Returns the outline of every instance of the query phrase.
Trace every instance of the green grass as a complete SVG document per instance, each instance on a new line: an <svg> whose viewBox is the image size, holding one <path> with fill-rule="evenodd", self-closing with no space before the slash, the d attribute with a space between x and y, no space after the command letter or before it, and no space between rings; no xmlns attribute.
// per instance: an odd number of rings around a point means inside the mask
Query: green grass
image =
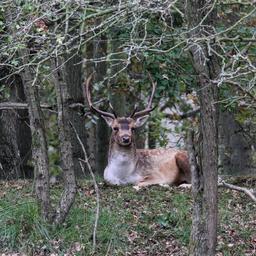
<svg viewBox="0 0 256 256"><path fill-rule="evenodd" d="M164 188L156 185L136 192L131 186L125 187L111 187L100 183L100 215L97 233L97 250L94 255L187 255L187 248L189 241L191 222L191 198L189 189L173 188ZM75 202L68 217L63 225L55 228L40 219L38 209L31 190L31 183L20 181L16 182L2 182L0 188L0 253L22 252L31 255L36 255L43 251L47 255L54 253L58 255L92 255L92 237L95 218L96 197L93 185L90 181L81 183ZM221 189L219 195L219 205L220 221L218 239L218 255L252 255L254 243L256 222L255 217L255 204L245 195L230 191ZM53 196L55 200L62 190L56 186L53 190Z"/></svg>

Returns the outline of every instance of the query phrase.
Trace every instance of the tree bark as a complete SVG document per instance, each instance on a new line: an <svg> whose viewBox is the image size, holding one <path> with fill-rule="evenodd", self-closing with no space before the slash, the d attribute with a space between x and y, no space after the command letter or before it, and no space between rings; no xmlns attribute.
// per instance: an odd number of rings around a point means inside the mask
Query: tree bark
<svg viewBox="0 0 256 256"><path fill-rule="evenodd" d="M70 97L70 93L69 89L65 80L68 66L64 65L63 68L63 62L60 57L55 60L60 62L56 63L52 59L52 70L56 70L58 67L58 70L54 72L53 82L55 87L57 99L58 115L58 123L59 135L61 158L61 166L63 171L64 179L64 192L63 192L58 206L54 214L54 218L53 222L56 224L62 223L65 219L74 201L76 193L76 184L73 153L72 149L71 136L71 111L68 104Z"/></svg>
<svg viewBox="0 0 256 256"><path fill-rule="evenodd" d="M156 140L154 136L151 135L154 133L154 127L155 129L154 124L153 126L150 122L148 125L148 145L149 149L153 149L156 148Z"/></svg>
<svg viewBox="0 0 256 256"><path fill-rule="evenodd" d="M22 64L25 66L21 75L22 81L24 86L26 97L28 103L29 111L30 126L32 135L32 154L33 158L34 166L35 188L36 194L43 219L48 221L50 218L50 204L49 181L49 170L48 147L47 142L43 115L42 111L40 107L40 101L38 93L38 86L37 82L34 77L29 67L24 64L30 63L28 59L29 53L27 49L19 50L19 54L22 59Z"/></svg>
<svg viewBox="0 0 256 256"><path fill-rule="evenodd" d="M21 110L16 110L17 114L16 138L18 146L20 161L19 165L20 167L20 178L32 178L33 176L33 169L29 162L30 161L32 157L32 153L31 149L32 145L32 141L31 132L29 124L29 116L28 109L19 109ZM26 99L25 95L24 88L21 77L17 75L13 78L14 87L13 98L12 100L18 102L25 103Z"/></svg>
<svg viewBox="0 0 256 256"><path fill-rule="evenodd" d="M17 179L21 176L20 166L21 160L18 147L16 130L17 124L17 114L15 110L2 110L0 113L0 179ZM13 78L5 79L4 83L7 85L5 89L9 90L9 96L8 100L13 101L15 97L15 83L11 82L15 79ZM2 68L0 71L2 77L6 76L10 71L6 68Z"/></svg>
<svg viewBox="0 0 256 256"><path fill-rule="evenodd" d="M31 133L29 125L28 110L18 110L10 108L3 108L0 112L0 167L2 171L0 173L0 179L15 179L27 177L32 177L32 167L28 165L28 162L31 158ZM11 72L13 71L8 68L1 68L0 73L2 78L8 75L10 76L2 81L6 86L5 90L7 90L9 95L8 99L3 99L8 101L9 104L20 102L24 102L25 100L24 90L23 86L22 81L19 75L12 75Z"/></svg>
<svg viewBox="0 0 256 256"><path fill-rule="evenodd" d="M30 126L32 137L32 153L34 168L35 187L35 191L41 215L44 220L49 221L51 209L50 202L49 179L49 170L48 147L46 137L43 114L40 105L40 101L38 91L38 87L37 78L38 74L34 74L32 70L31 66L27 65L30 63L30 52L28 48L17 49L17 54L20 60L20 66L23 66L23 69L20 73L21 78L24 89L26 99L27 99L29 115ZM12 10L11 8L6 10L6 16L5 18L10 30L10 33L14 35L16 32L14 27L12 26L13 22L13 18L17 10L13 8Z"/></svg>
<svg viewBox="0 0 256 256"><path fill-rule="evenodd" d="M87 152L90 159L90 164L93 171L94 173L96 170L96 160L95 160L97 152L96 149L96 128L95 121L94 123L91 119L87 118L86 121L87 121L85 124L87 128L86 130L87 146ZM86 50L85 55L86 59L93 59L94 57L94 45L92 40L86 44ZM86 63L86 75L87 77L94 72L94 69L95 67L93 62L90 62ZM86 100L86 105L88 105L88 103ZM92 115L93 115L93 113L89 113Z"/></svg>
<svg viewBox="0 0 256 256"><path fill-rule="evenodd" d="M63 78L67 87L66 92L65 104L76 103L84 103L83 93L82 88L82 59L81 57L82 53L71 52L65 56L65 71L63 74ZM84 122L85 122L84 117L77 111L70 110L68 116L70 121L74 126L79 135L82 140L83 144L86 145L86 132ZM77 142L76 136L71 132L71 139L73 154L74 167L76 178L80 178L84 176L84 174L79 163L79 158L82 158L83 154L81 150L80 146Z"/></svg>
<svg viewBox="0 0 256 256"><path fill-rule="evenodd" d="M17 118L15 112L11 110L4 110L0 112L0 179L17 179L21 176L20 171L20 162L21 162L18 148L16 136L16 132Z"/></svg>
<svg viewBox="0 0 256 256"><path fill-rule="evenodd" d="M135 57L131 58L131 62L129 66L129 74L130 74L129 78L129 82L133 84L134 84L134 82L130 82L140 78L142 78L146 75L144 73L143 60L143 56L140 56L141 60L139 60ZM135 133L136 139L136 147L139 148L145 148L145 144L147 136L147 132L148 132L145 126L143 126L137 129L136 130L136 135ZM132 112L136 104L139 109L143 109L145 107L142 98L140 102L136 102L138 101L133 98L135 97L131 97L131 92L129 97L126 96L126 104L128 109L130 109L130 113ZM138 86L133 88L135 89L134 90L133 95L142 95L142 89ZM148 98L151 92L146 90L147 94L146 93L146 98ZM138 33L138 37L140 36ZM149 87L151 86L149 83ZM126 86L129 87L129 85Z"/></svg>
<svg viewBox="0 0 256 256"><path fill-rule="evenodd" d="M193 44L193 39L205 36L213 32L212 25L213 21L217 19L216 12L214 9L211 10L214 4L213 0L209 1L203 0L189 0L187 3L187 17L189 25L189 38L191 42L190 48L193 64L195 71L198 76L200 109L201 116L200 123L200 132L202 140L200 144L199 161L200 172L192 178L193 189L192 189L194 204L192 227L190 245L190 255L204 255L211 256L215 255L215 251L217 239L217 185L218 163L218 108L217 104L218 98L218 90L216 85L212 81L219 73L220 68L218 62L217 56L208 48L207 42ZM210 46L214 49L214 44Z"/></svg>
<svg viewBox="0 0 256 256"><path fill-rule="evenodd" d="M104 170L107 164L108 155L109 137L109 130L108 126L105 121L101 118L100 117L97 121L96 126L96 154L95 158L96 162L96 171L99 176L103 176ZM103 57L107 55L107 39L104 35L99 38L99 41L97 37L93 42L94 50L93 48L94 58L98 58ZM99 82L104 81L107 75L107 63L105 62L100 62L95 64L95 82ZM106 82L104 82L104 87L106 84Z"/></svg>
<svg viewBox="0 0 256 256"><path fill-rule="evenodd" d="M227 175L248 176L252 175L256 176L256 163L255 152L254 148L256 148L256 132L256 126L251 122L245 122L241 123L236 120L236 113L227 111L220 112L219 123L219 168L222 174Z"/></svg>

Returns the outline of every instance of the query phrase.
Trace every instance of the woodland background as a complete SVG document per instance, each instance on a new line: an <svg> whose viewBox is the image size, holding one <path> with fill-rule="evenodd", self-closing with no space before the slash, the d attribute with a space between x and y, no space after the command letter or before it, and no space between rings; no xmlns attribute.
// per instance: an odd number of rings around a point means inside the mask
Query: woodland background
<svg viewBox="0 0 256 256"><path fill-rule="evenodd" d="M214 219L216 229L217 181L217 174L246 176L255 177L256 171L256 117L255 113L256 103L255 81L256 63L255 31L256 22L255 1L199 1L194 0L180 1L77 1L19 0L15 1L2 0L0 6L0 178L8 184L7 180L34 179L34 188L41 215L44 220L57 225L64 222L73 203L77 190L76 179L86 177L90 179L92 174L101 177L107 162L108 143L110 132L104 120L91 115L84 96L84 81L93 71L93 98L99 108L107 109L110 101L119 116L127 115L133 110L135 103L142 109L151 90L148 72L157 83L157 90L153 101L157 107L146 126L138 132L136 141L139 148L147 147L151 148L170 146L169 138L174 139L177 147L183 147L190 144L191 159L198 163L191 164L201 170L203 192L210 187L206 200L214 196ZM63 192L58 203L50 197L50 185L64 182ZM212 246L207 245L207 255L212 255L217 242L213 242ZM195 139L190 138L190 143L186 138L191 128L196 132ZM86 153L82 148L79 139L85 147Z"/></svg>

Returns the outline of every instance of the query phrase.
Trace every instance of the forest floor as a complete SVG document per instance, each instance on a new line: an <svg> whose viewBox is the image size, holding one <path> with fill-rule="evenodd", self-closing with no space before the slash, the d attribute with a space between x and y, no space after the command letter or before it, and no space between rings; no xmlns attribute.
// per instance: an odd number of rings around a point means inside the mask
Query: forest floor
<svg viewBox="0 0 256 256"><path fill-rule="evenodd" d="M190 189L169 187L153 186L136 191L132 186L120 187L107 186L103 182L99 182L100 198L100 207L99 224L97 230L96 252L92 253L92 237L95 219L96 195L92 181L80 181L76 201L65 223L58 227L53 227L40 219L32 188L32 181L1 181L0 186L0 255L82 255L98 255L156 256L171 255L178 256L187 255L191 223L192 203ZM220 188L219 193L219 221L217 255L229 256L256 255L256 206L250 198L242 193ZM52 197L53 201L57 199L61 192L61 185L52 187Z"/></svg>

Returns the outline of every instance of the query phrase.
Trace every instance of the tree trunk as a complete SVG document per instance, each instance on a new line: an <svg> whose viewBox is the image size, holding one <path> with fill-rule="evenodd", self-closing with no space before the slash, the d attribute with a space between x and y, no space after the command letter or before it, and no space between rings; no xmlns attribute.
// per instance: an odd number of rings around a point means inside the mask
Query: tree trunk
<svg viewBox="0 0 256 256"><path fill-rule="evenodd" d="M88 118L84 121L86 121L85 125L87 129L86 128L87 148L87 152L90 159L90 164L93 171L94 173L96 169L96 159L95 161L96 155L96 127L95 122ZM93 41L89 41L86 45L86 50L85 55L86 59L93 59L94 47ZM86 75L87 77L94 72L94 63L90 61L87 63L86 64ZM88 103L86 100L85 104L88 105ZM90 115L93 115L93 113L90 113Z"/></svg>
<svg viewBox="0 0 256 256"><path fill-rule="evenodd" d="M63 171L64 179L64 192L63 192L58 206L55 212L53 221L56 225L62 223L65 219L74 201L76 193L76 186L74 162L71 139L71 131L72 127L76 128L75 124L71 121L72 110L68 107L70 98L70 93L69 88L66 81L67 68L70 68L70 66L64 64L59 56L59 62L55 64L53 59L52 62L52 70L57 70L54 74L53 80L56 92L57 99L58 115L58 123L59 135L61 158L61 166ZM71 127L70 122L72 125Z"/></svg>
<svg viewBox="0 0 256 256"><path fill-rule="evenodd" d="M152 135L154 132L154 127L155 129L154 125L152 125L149 121L148 128L148 146L151 150L152 149L156 148L156 140L155 136L152 136Z"/></svg>
<svg viewBox="0 0 256 256"><path fill-rule="evenodd" d="M65 82L67 93L65 100L65 104L80 103L84 103L83 93L82 88L82 59L81 57L82 53L76 53L72 52L65 56L65 73L63 73L63 78ZM74 126L82 141L85 146L86 144L86 137L85 122L85 118L78 111L74 110L69 110L69 115L68 113L69 120ZM73 155L74 167L75 173L78 178L84 177L84 174L80 166L79 162L79 158L83 158L83 153L80 146L77 142L77 139L74 133L71 133L71 139Z"/></svg>
<svg viewBox="0 0 256 256"><path fill-rule="evenodd" d="M17 143L16 134L17 117L15 111L11 110L2 110L0 113L0 179L18 179L20 176L20 159L18 147Z"/></svg>
<svg viewBox="0 0 256 256"><path fill-rule="evenodd" d="M248 122L241 123L236 120L235 112L231 112L227 111L220 112L219 123L219 161L220 165L219 168L222 174L227 175L248 176L246 175L256 176L256 165L255 150L256 146L255 133L256 128L255 124Z"/></svg>
<svg viewBox="0 0 256 256"><path fill-rule="evenodd" d="M207 48L207 42L193 44L193 39L205 36L214 31L211 29L212 21L217 20L216 12L212 11L206 18L206 15L209 11L210 7L214 4L213 0L209 1L203 0L189 0L187 3L187 16L190 30L189 35L191 42L190 50L192 55L193 65L198 77L200 109L201 113L200 126L200 132L202 140L200 144L199 160L200 162L199 166L200 170L197 175L193 175L192 184L194 185L192 190L194 202L193 218L190 245L190 255L204 255L211 256L215 255L215 251L217 239L217 185L218 163L218 110L217 106L218 96L217 86L211 82L219 73L219 66L217 56L212 52ZM212 49L215 46L211 45Z"/></svg>
<svg viewBox="0 0 256 256"><path fill-rule="evenodd" d="M32 72L28 66L25 65L30 62L27 58L28 58L29 54L28 50L24 49L19 51L19 54L22 59L22 64L25 66L21 76L24 87L28 105L29 111L30 126L32 135L32 154L33 158L34 166L35 188L36 194L43 219L49 220L50 216L50 205L49 182L49 168L48 149L45 130L43 114L40 106L40 102L38 92L38 86L37 82L33 76Z"/></svg>
<svg viewBox="0 0 256 256"><path fill-rule="evenodd" d="M96 170L98 175L103 176L104 170L107 164L108 155L109 137L109 130L108 126L105 121L101 118L99 118L98 120L97 118L96 129L96 159L95 157L96 163ZM93 43L94 47L93 51L94 53L94 58L106 57L107 53L107 40L106 36L101 36L100 39L96 38ZM104 81L107 75L107 63L105 62L100 62L95 64L95 82L99 82ZM106 82L104 82L104 87L106 84Z"/></svg>
<svg viewBox="0 0 256 256"><path fill-rule="evenodd" d="M20 177L20 162L21 162L16 136L17 118L17 114L15 110L2 110L0 113L0 179L16 179ZM8 86L8 90L10 95L8 101L15 100L15 92L15 86L12 82L14 79L13 78L5 79L4 83ZM1 68L1 78L6 76L10 71L6 68Z"/></svg>
<svg viewBox="0 0 256 256"><path fill-rule="evenodd" d="M19 165L20 167L20 173L21 173L20 177L25 178L32 178L33 176L33 169L29 162L30 162L32 156L31 155L31 151L32 141L31 132L29 124L29 116L28 111L29 110L25 109L23 110L16 110L17 114L17 116L16 137L19 151L20 161ZM12 100L18 102L26 103L26 99L25 95L24 88L21 77L17 75L13 78L14 87L13 98Z"/></svg>
<svg viewBox="0 0 256 256"><path fill-rule="evenodd" d="M131 62L129 66L129 72L130 76L129 78L129 82L136 85L136 83L133 82L137 80L137 79L141 79L145 76L144 72L143 61L142 62L143 56L140 56L140 60L139 60L135 57L131 58ZM136 139L136 148L145 148L145 144L147 136L147 129L145 126L139 127L141 128L136 129L136 135L135 133ZM143 100L140 96L141 100L139 103L134 97L127 97L126 95L126 104L128 109L130 109L130 113L132 112L136 104L139 109L142 109L146 106L143 104ZM138 87L134 86L134 90L133 95L137 96L142 95L142 91L140 87L139 87L137 82L137 86ZM150 91L147 91L146 96L147 100L150 95ZM138 37L141 35L137 35Z"/></svg>
<svg viewBox="0 0 256 256"><path fill-rule="evenodd" d="M28 162L31 158L31 134L29 125L28 112L27 110L17 110L13 109L11 110L4 110L0 111L0 170L1 168L0 177L2 179L16 179L26 177L32 177L32 168L28 166ZM3 82L8 86L4 89L9 91L9 95L8 102L24 102L25 100L24 90L22 82L20 76L16 75L12 75ZM10 75L11 71L6 68L0 71L2 76Z"/></svg>
<svg viewBox="0 0 256 256"><path fill-rule="evenodd" d="M48 147L46 137L43 114L40 105L38 90L37 78L38 74L34 74L31 67L27 64L30 63L30 53L27 48L17 49L17 54L20 60L20 66L23 66L23 69L20 73L21 78L25 93L28 105L29 116L30 126L32 137L32 154L34 167L35 187L35 191L38 203L42 218L48 221L50 217L51 206L50 205L49 177L49 170ZM13 18L17 10L13 8L14 9L7 9L6 17L5 17L7 24L9 24L10 33L15 34L16 32L14 27L12 26L13 22Z"/></svg>
<svg viewBox="0 0 256 256"><path fill-rule="evenodd" d="M0 171L0 179L15 179L19 178L20 174L20 170L19 166L20 160L16 136L17 116L15 110L2 110L0 113ZM5 89L9 91L9 95L8 101L14 100L14 93L15 89L11 79L6 79L3 83L7 85ZM0 70L1 74L1 78L6 76L9 72L8 68L3 68Z"/></svg>

